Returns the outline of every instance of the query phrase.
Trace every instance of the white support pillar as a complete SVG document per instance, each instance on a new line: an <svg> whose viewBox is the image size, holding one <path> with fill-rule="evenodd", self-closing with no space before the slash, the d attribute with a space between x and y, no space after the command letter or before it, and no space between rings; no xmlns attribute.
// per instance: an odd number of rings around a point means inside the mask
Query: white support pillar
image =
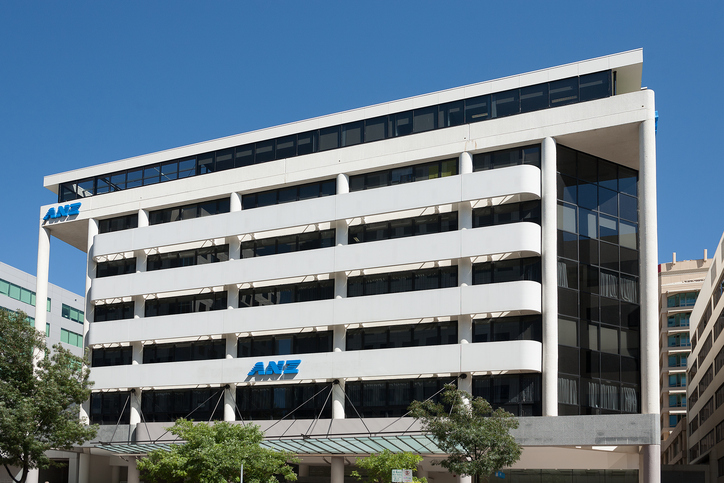
<svg viewBox="0 0 724 483"><path fill-rule="evenodd" d="M542 390L543 394L542 409L543 416L558 416L558 298L557 281L557 167L556 144L554 139L548 137L543 140L541 161L542 173L542 281L543 315L542 326L543 348L543 359Z"/></svg>
<svg viewBox="0 0 724 483"><path fill-rule="evenodd" d="M658 256L656 178L656 147L654 99L654 91L646 90L648 112L647 117L639 126L639 183L638 187L640 207L639 213L641 315L641 372L642 414L659 414L658 339L658 276L657 272ZM661 478L661 463L660 444L643 445L643 466L642 470L644 483L658 483Z"/></svg>
<svg viewBox="0 0 724 483"><path fill-rule="evenodd" d="M469 375L465 374L461 374L457 382L458 389L472 394L472 379Z"/></svg>
<svg viewBox="0 0 724 483"><path fill-rule="evenodd" d="M473 172L473 161L471 153L467 152L462 152L459 157L460 170L460 174L468 174Z"/></svg>
<svg viewBox="0 0 724 483"><path fill-rule="evenodd" d="M236 421L236 413L235 409L236 403L236 384L229 384L229 387L224 389L224 421Z"/></svg>
<svg viewBox="0 0 724 483"><path fill-rule="evenodd" d="M471 476L463 475L458 475L457 478L457 482L460 483L472 483L472 478ZM130 483L130 479L129 482Z"/></svg>
<svg viewBox="0 0 724 483"><path fill-rule="evenodd" d="M37 469L30 469L27 471L26 482L27 483L40 483L39 480L39 470ZM21 477L19 473L14 477L18 478Z"/></svg>
<svg viewBox="0 0 724 483"><path fill-rule="evenodd" d="M120 466L114 465L115 466L111 466L111 483L120 483Z"/></svg>
<svg viewBox="0 0 724 483"><path fill-rule="evenodd" d="M36 300L35 329L45 334L47 318L46 302L48 295L49 264L50 250L50 230L41 226L39 230L36 281Z"/></svg>
<svg viewBox="0 0 724 483"><path fill-rule="evenodd" d="M68 482L72 483L76 483L78 480L78 453L69 453L68 470Z"/></svg>
<svg viewBox="0 0 724 483"><path fill-rule="evenodd" d="M138 227L145 227L149 226L149 212L146 210L140 209L138 212Z"/></svg>
<svg viewBox="0 0 724 483"><path fill-rule="evenodd" d="M236 413L235 409L236 405L236 384L231 384L229 384L229 388L225 389L224 396L224 421L236 421ZM238 336L234 333L229 334L225 334L226 348L226 359L233 359L237 357L238 345Z"/></svg>
<svg viewBox="0 0 724 483"><path fill-rule="evenodd" d="M345 419L346 415L345 410L345 382L342 380L338 380L338 383L333 385L332 392L332 419Z"/></svg>
<svg viewBox="0 0 724 483"><path fill-rule="evenodd" d="M239 304L239 290L236 284L224 286L227 293L227 309L233 309L238 308Z"/></svg>
<svg viewBox="0 0 724 483"><path fill-rule="evenodd" d="M141 412L142 390L139 388L134 388L130 395L130 415L129 422L132 427L141 423Z"/></svg>
<svg viewBox="0 0 724 483"><path fill-rule="evenodd" d="M344 483L344 457L340 456L332 456L331 459L331 483Z"/></svg>
<svg viewBox="0 0 724 483"><path fill-rule="evenodd" d="M87 230L87 261L85 287L85 310L83 326L83 347L88 349L88 333L94 318L94 306L92 298L92 286L96 271L96 264L94 256L94 239L99 230L98 221L94 219L89 219ZM90 400L86 400L80 407L80 419L87 424L89 422ZM82 473L79 469L79 481ZM80 459L81 466L84 459Z"/></svg>
<svg viewBox="0 0 724 483"><path fill-rule="evenodd" d="M132 352L132 365L137 365L143 363L143 342L139 341L131 342Z"/></svg>
<svg viewBox="0 0 724 483"><path fill-rule="evenodd" d="M241 259L241 245L240 240L238 236L231 236L226 239L229 246L229 260L237 260Z"/></svg>
<svg viewBox="0 0 724 483"><path fill-rule="evenodd" d="M77 483L90 483L90 462L91 454L81 453L79 454L78 469L78 476Z"/></svg>
<svg viewBox="0 0 724 483"><path fill-rule="evenodd" d="M237 212L242 210L242 198L240 194L236 192L232 192L230 196L230 212Z"/></svg>
<svg viewBox="0 0 724 483"><path fill-rule="evenodd" d="M129 460L128 470L127 483L140 483L140 472L137 467L137 459L134 457L130 457Z"/></svg>
<svg viewBox="0 0 724 483"><path fill-rule="evenodd" d="M136 259L136 273L147 272L147 254L145 250L137 250L133 252Z"/></svg>
<svg viewBox="0 0 724 483"><path fill-rule="evenodd" d="M143 318L145 315L145 299L143 295L139 295L132 297L134 304L134 319Z"/></svg>

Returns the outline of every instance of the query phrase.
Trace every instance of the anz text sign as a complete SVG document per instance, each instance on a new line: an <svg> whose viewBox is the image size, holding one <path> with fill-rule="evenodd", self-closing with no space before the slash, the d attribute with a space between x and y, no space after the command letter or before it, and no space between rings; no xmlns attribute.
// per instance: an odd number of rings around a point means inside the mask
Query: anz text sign
<svg viewBox="0 0 724 483"><path fill-rule="evenodd" d="M77 215L80 215L79 210L82 203L73 203L68 205L60 206L56 208L51 207L47 212L43 218L44 221Z"/></svg>
<svg viewBox="0 0 724 483"><path fill-rule="evenodd" d="M247 376L262 375L271 375L294 374L298 374L298 367L302 360L289 360L285 361L281 360L282 361L269 361L265 367L264 362L257 362Z"/></svg>

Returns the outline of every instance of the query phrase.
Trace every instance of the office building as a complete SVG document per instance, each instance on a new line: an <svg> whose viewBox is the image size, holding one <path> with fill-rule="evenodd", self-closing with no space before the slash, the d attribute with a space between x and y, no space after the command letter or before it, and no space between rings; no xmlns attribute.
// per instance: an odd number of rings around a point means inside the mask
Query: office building
<svg viewBox="0 0 724 483"><path fill-rule="evenodd" d="M724 370L724 337L720 337L724 326L724 301L722 297L724 290L724 235L719 243L690 315L691 354L688 361L687 416L687 435L688 463L695 465L706 465L709 469L709 481L724 481L724 406Z"/></svg>
<svg viewBox="0 0 724 483"><path fill-rule="evenodd" d="M661 355L660 363L662 464L686 464L686 451L681 439L685 437L685 431L677 431L680 441L666 442L677 425L686 415L686 374L687 362L691 347L689 336L690 316L701 286L711 263L711 259L706 259L706 251L703 259L677 261L674 253L672 262L659 264L659 322L660 334L659 343Z"/></svg>
<svg viewBox="0 0 724 483"><path fill-rule="evenodd" d="M36 317L36 277L4 263L0 262L0 311L23 312L28 315L28 322L37 326L38 330L45 333L46 342L49 347L59 344L78 356L83 356L84 297L52 284L47 284L46 303L43 317ZM39 474L43 481L67 478L67 466L63 468L53 468L34 473L35 477ZM77 460L76 452L54 452L49 453L49 458L62 463ZM8 483L12 481L4 469L0 474L0 483Z"/></svg>
<svg viewBox="0 0 724 483"><path fill-rule="evenodd" d="M97 441L83 447L78 469L79 481L139 481L134 458L170 441L164 430L177 417L257 423L266 431L266 445L298 453L300 480L342 482L356 456L389 448L410 449L426 456L420 471L440 482L456 480L430 463L443 457L405 414L411 400L432 397L449 381L522 417L516 436L525 447L521 461L506 472L508 481L561 481L575 474L579 481L658 482L660 463L658 360L655 111L653 91L641 87L643 52L637 50L311 119L45 177L45 187L58 195L58 202L41 208L38 261L38 297L44 297L51 236L87 252L85 343L93 350L94 393L84 414L103 425Z"/></svg>

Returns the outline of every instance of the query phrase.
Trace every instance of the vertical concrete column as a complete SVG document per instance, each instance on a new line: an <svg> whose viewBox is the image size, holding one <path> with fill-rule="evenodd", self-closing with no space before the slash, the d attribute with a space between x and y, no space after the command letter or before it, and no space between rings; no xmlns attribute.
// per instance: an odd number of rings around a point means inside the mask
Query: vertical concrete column
<svg viewBox="0 0 724 483"><path fill-rule="evenodd" d="M78 482L78 453L69 453L68 470L68 482L73 483Z"/></svg>
<svg viewBox="0 0 724 483"><path fill-rule="evenodd" d="M236 384L231 383L225 390L224 395L224 421L236 421L236 413L235 409L236 405ZM226 359L232 359L237 357L238 341L238 336L234 333L229 334L225 334L226 348Z"/></svg>
<svg viewBox="0 0 724 483"><path fill-rule="evenodd" d="M231 236L227 238L227 242L229 246L229 260L237 260L241 259L241 244L240 240L238 236Z"/></svg>
<svg viewBox="0 0 724 483"><path fill-rule="evenodd" d="M35 328L44 334L47 320L47 312L46 308L48 293L49 266L50 246L50 230L40 225L39 231L37 261L36 284L36 299Z"/></svg>
<svg viewBox="0 0 724 483"><path fill-rule="evenodd" d="M542 394L543 392L542 411L543 416L558 416L558 318L557 263L557 168L556 143L553 138L546 137L542 143L541 167L542 173L542 199L541 203L542 219L542 300L543 318L542 323L543 355Z"/></svg>
<svg viewBox="0 0 724 483"><path fill-rule="evenodd" d="M130 396L130 415L129 422L131 426L134 426L141 423L141 412L142 390L139 388L132 388Z"/></svg>
<svg viewBox="0 0 724 483"><path fill-rule="evenodd" d="M468 257L464 257L458 260L458 282L461 287L472 286L472 260ZM472 318L470 314L462 314L458 319L458 331L459 343L464 344L472 342ZM458 226L460 230L465 230L472 229L472 204L468 201L463 201L458 204ZM473 169L472 155L468 152L462 152L459 157L460 171L461 175L472 173Z"/></svg>
<svg viewBox="0 0 724 483"><path fill-rule="evenodd" d="M120 483L120 467L116 465L112 466L111 467L111 483Z"/></svg>
<svg viewBox="0 0 724 483"><path fill-rule="evenodd" d="M139 209L138 214L138 227L145 227L149 226L149 213L147 210Z"/></svg>
<svg viewBox="0 0 724 483"><path fill-rule="evenodd" d="M134 457L130 457L129 460L127 483L140 483L140 472L137 467L137 459Z"/></svg>
<svg viewBox="0 0 724 483"><path fill-rule="evenodd" d="M132 365L137 365L143 363L143 342L139 341L131 341L132 353Z"/></svg>
<svg viewBox="0 0 724 483"><path fill-rule="evenodd" d="M340 456L332 456L331 459L331 483L344 483L344 457Z"/></svg>
<svg viewBox="0 0 724 483"><path fill-rule="evenodd" d="M39 483L39 470L37 469L31 469L27 470L26 483ZM20 475L20 473L14 476L19 479Z"/></svg>
<svg viewBox="0 0 724 483"><path fill-rule="evenodd" d="M463 475L457 475L457 482L460 483L472 483L472 478L471 476ZM130 483L130 479L129 482Z"/></svg>
<svg viewBox="0 0 724 483"><path fill-rule="evenodd" d="M229 384L229 387L224 389L224 421L236 421L236 413L235 409L236 403L236 384Z"/></svg>
<svg viewBox="0 0 724 483"><path fill-rule="evenodd" d="M134 303L134 319L143 318L145 315L145 299L143 295L137 295L132 298Z"/></svg>
<svg viewBox="0 0 724 483"><path fill-rule="evenodd" d="M457 381L457 385L459 389L472 394L472 379L469 375L465 374L461 374Z"/></svg>
<svg viewBox="0 0 724 483"><path fill-rule="evenodd" d="M96 264L94 256L94 239L99 230L98 221L94 219L89 219L87 230L87 262L85 286L85 310L83 328L83 347L88 349L88 333L94 317L94 307L92 299L92 286L96 270ZM80 408L80 419L85 422L89 422L90 400L83 402ZM80 463L84 461L81 458Z"/></svg>
<svg viewBox="0 0 724 483"><path fill-rule="evenodd" d="M227 309L233 309L238 308L239 300L239 290L235 284L224 286L227 293Z"/></svg>
<svg viewBox="0 0 724 483"><path fill-rule="evenodd" d="M90 483L90 454L81 453L79 454L78 471L78 476L77 483Z"/></svg>
<svg viewBox="0 0 724 483"><path fill-rule="evenodd" d="M139 273L147 271L147 256L146 251L142 249L143 250L135 250L134 255L136 259L136 272Z"/></svg>
<svg viewBox="0 0 724 483"><path fill-rule="evenodd" d="M346 417L345 410L345 384L343 380L338 380L336 384L333 385L332 392L332 419L343 419ZM342 352L346 350L346 326L340 325L333 328L333 352Z"/></svg>
<svg viewBox="0 0 724 483"><path fill-rule="evenodd" d="M348 243L348 227L346 219L342 219L335 222L335 243L337 247L347 245ZM346 298L347 294L347 276L345 272L335 272L335 298ZM344 174L338 174L336 182L336 186L337 194L345 194L349 193L349 177Z"/></svg>
<svg viewBox="0 0 724 483"><path fill-rule="evenodd" d="M309 465L300 463L298 466L298 476L301 477L305 477L309 476Z"/></svg>
<svg viewBox="0 0 724 483"><path fill-rule="evenodd" d="M459 157L460 170L460 174L468 174L473 172L473 161L471 153L467 152L462 152Z"/></svg>
<svg viewBox="0 0 724 483"><path fill-rule="evenodd" d="M647 119L639 125L639 200L640 204L639 219L640 260L641 320L641 372L642 414L659 414L658 343L658 280L657 275L658 253L657 223L656 172L656 148L654 98L654 91L646 90L648 112ZM648 483L657 483L661 480L660 444L643 446L643 482Z"/></svg>
<svg viewBox="0 0 724 483"><path fill-rule="evenodd" d="M232 192L230 196L230 212L237 212L242 210L242 198L240 194L236 192Z"/></svg>

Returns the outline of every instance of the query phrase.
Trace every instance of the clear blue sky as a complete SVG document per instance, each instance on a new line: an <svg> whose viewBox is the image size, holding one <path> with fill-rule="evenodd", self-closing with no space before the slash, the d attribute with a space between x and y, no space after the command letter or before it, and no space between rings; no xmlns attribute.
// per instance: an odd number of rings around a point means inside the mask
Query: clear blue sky
<svg viewBox="0 0 724 483"><path fill-rule="evenodd" d="M658 112L659 261L666 262L676 250L679 259L700 258L707 247L711 255L724 230L721 190L724 171L721 145L724 134L724 33L724 1L624 1L593 2L383 1L347 2L109 1L40 2L9 0L0 2L0 152L2 157L0 187L6 198L0 248L0 260L35 274L39 205L54 203L56 196L42 187L42 176L297 120L642 47L644 51L643 85L655 90ZM81 294L84 289L84 254L52 239L50 281Z"/></svg>

